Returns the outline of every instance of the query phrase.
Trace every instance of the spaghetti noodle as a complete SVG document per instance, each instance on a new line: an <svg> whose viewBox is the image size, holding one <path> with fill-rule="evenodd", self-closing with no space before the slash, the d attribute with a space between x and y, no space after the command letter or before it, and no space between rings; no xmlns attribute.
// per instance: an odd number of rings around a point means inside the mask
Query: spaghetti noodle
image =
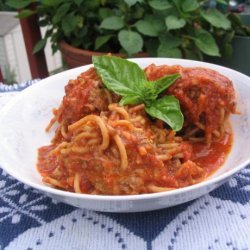
<svg viewBox="0 0 250 250"><path fill-rule="evenodd" d="M225 125L229 113L235 112L235 104L222 102L222 93L220 97L220 105L216 117L217 125L211 125L210 120L214 119L205 107L208 103L207 98L214 97L212 93L207 94L197 88L197 93L189 93L187 98L179 93L181 79L168 91L179 97L187 120L183 131L179 134L168 128L161 121L150 119L145 112L143 104L123 106L118 104L120 97L104 88L101 80L95 72L94 67L81 74L76 80L70 80L65 89L66 93L58 109L53 110L54 117L46 129L49 130L58 123L55 135L50 145L39 148L38 155L37 167L45 183L57 188L73 192L80 193L110 195L127 195L167 191L197 183L203 180L222 164L231 147L232 139L230 129ZM151 65L145 71L149 79L156 79L174 69L168 66L157 66ZM192 101L190 105L195 104L196 117L188 107L189 100L185 102L188 98ZM222 153L211 155L210 151L217 151ZM233 90L230 97L227 91L226 98L234 97ZM176 66L179 72L187 70ZM182 81L187 81L184 74ZM216 89L213 83L211 89ZM208 143L200 143L204 140ZM212 78L217 81L216 77Z"/></svg>

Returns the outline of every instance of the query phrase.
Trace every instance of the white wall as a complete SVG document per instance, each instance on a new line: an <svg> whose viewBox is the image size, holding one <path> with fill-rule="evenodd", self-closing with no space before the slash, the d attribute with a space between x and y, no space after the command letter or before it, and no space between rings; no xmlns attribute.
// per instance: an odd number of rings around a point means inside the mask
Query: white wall
<svg viewBox="0 0 250 250"><path fill-rule="evenodd" d="M14 69L16 73L16 78L17 82L24 82L32 79L26 51L25 45L22 32L20 24L13 29L4 37L0 37L0 62L1 68L3 75L5 74L4 69L4 65L9 65L10 69ZM62 66L61 54L58 52L54 55L52 55L52 51L48 43L45 48L45 52L46 60L49 72L50 72L59 68ZM43 29L41 34L45 34L45 29Z"/></svg>
<svg viewBox="0 0 250 250"><path fill-rule="evenodd" d="M50 72L61 67L62 67L62 60L61 53L59 51L52 55L51 43L49 41L45 48L45 55L48 68L49 72ZM42 36L44 36L46 29L44 26L41 30Z"/></svg>
<svg viewBox="0 0 250 250"><path fill-rule="evenodd" d="M5 44L7 52L8 62L9 60L10 69L15 69L17 82L22 82L31 79L31 75L27 57L26 50L20 25L17 25L5 38Z"/></svg>
<svg viewBox="0 0 250 250"><path fill-rule="evenodd" d="M0 37L0 66L2 70L2 74L3 72L5 63L7 62L7 58L5 46L4 39L4 37Z"/></svg>

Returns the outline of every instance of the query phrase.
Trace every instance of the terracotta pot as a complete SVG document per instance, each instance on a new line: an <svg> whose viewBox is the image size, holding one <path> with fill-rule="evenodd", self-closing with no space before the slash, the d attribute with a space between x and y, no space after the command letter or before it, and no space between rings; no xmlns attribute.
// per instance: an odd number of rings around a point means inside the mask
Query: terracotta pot
<svg viewBox="0 0 250 250"><path fill-rule="evenodd" d="M60 50L62 54L63 59L69 68L73 68L78 67L84 65L91 64L92 62L92 56L94 55L98 56L107 54L108 53L90 51L76 48L68 44L64 41L60 42ZM148 57L148 54L143 52L135 54L135 57ZM113 55L125 58L126 56L125 54L115 53L113 54L112 52L112 56Z"/></svg>

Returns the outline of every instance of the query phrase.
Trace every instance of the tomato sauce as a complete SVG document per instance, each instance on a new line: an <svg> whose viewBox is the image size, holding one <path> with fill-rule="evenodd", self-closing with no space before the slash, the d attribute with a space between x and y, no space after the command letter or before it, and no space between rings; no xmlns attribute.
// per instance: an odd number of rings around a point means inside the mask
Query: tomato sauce
<svg viewBox="0 0 250 250"><path fill-rule="evenodd" d="M108 108L111 103L116 104L121 98L110 91L108 96L101 81L94 72L93 68L83 74L75 80L70 81L66 88L66 94L58 111L60 115L57 121L61 124L58 130L62 140L54 140L52 145L39 148L38 155L37 169L43 177L44 182L56 187L73 192L113 195L137 194L164 191L187 186L200 182L213 173L224 163L231 149L233 140L232 131L224 126L229 114L234 112L234 92L230 80L214 71L200 68L186 69L180 66L156 66L152 65L145 70L149 80L153 80L170 73L180 73L182 77L175 82L169 89L167 94L173 94L179 99L185 118L185 126L180 135L195 131L187 136L179 136L165 128L162 121L153 122L149 119L144 110L131 111L133 107L123 108L130 118L124 123L123 113ZM69 125L90 114L98 116L106 128L109 140L108 147L104 151L99 149L100 142L105 139L97 123L90 120L87 124L81 125L81 129L69 130ZM200 139L204 142L194 142L194 139Z"/></svg>
<svg viewBox="0 0 250 250"><path fill-rule="evenodd" d="M224 137L223 137L217 141L213 142L212 143L209 147L206 144L202 143L194 143L193 146L193 151L191 160L193 161L204 169L206 169L206 170L209 175L213 173L215 171L225 162L226 158L230 152L232 145L233 138L232 133L225 133Z"/></svg>

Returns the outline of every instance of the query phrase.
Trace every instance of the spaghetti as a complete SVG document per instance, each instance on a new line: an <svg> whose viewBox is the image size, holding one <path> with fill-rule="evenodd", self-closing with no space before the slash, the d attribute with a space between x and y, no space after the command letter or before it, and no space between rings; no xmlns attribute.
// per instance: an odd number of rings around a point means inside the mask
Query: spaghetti
<svg viewBox="0 0 250 250"><path fill-rule="evenodd" d="M155 80L165 75L177 73L181 73L181 78L176 81L166 92L175 96L180 101L185 118L185 126L184 130L186 134L185 138L189 138L194 141L201 141L205 140L210 145L214 137L218 138L224 135L225 123L230 113L237 113L236 108L236 101L235 92L231 81L226 77L211 69L196 67L198 68L186 68L178 65L170 66L167 65L159 66L152 64L145 69L147 75L149 80Z"/></svg>
<svg viewBox="0 0 250 250"><path fill-rule="evenodd" d="M235 112L235 104L222 102L223 95L220 96L220 106L216 115L217 125L211 125L210 119L214 119L205 107L208 103L207 98L214 97L212 93L203 92L198 88L193 88L193 92L197 89L197 93L189 93L187 98L179 93L181 79L177 81L169 91L179 97L187 120L184 130L179 134L168 128L161 121L150 119L145 112L143 104L123 106L118 104L120 97L104 88L101 80L95 72L93 67L74 80L70 80L65 89L66 93L58 109L53 110L54 117L48 126L47 131L58 123L55 135L50 145L39 148L38 155L37 167L45 183L54 187L73 192L79 193L109 195L127 195L167 191L201 182L224 162L226 155L229 153L232 141L231 131L226 125L227 118L230 113ZM145 71L149 79L156 79L165 74L169 74L171 67L167 66L157 66L151 65ZM196 117L189 109L186 101L189 98L195 106ZM227 93L226 98L234 97L234 91L231 96ZM211 154L212 151L221 152L220 154ZM182 81L186 81L185 72ZM211 89L216 89L213 83ZM180 66L176 66L180 73ZM187 69L182 68L183 73ZM216 77L212 78L217 81Z"/></svg>

